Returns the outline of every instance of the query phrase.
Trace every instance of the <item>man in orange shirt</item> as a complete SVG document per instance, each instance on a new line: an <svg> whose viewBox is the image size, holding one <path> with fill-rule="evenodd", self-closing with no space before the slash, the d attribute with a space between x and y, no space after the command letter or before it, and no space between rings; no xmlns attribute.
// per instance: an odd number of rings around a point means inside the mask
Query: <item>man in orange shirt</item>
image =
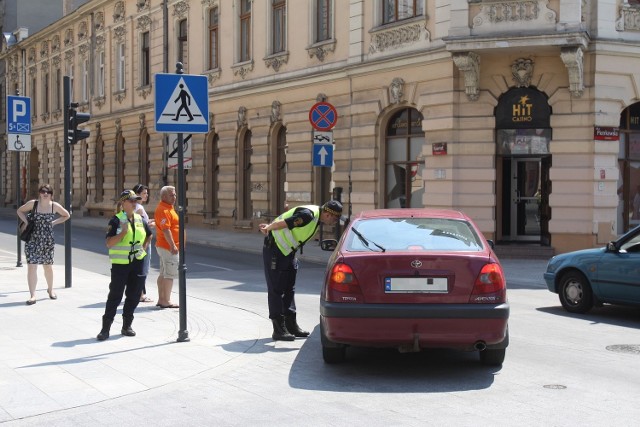
<svg viewBox="0 0 640 427"><path fill-rule="evenodd" d="M160 192L161 201L155 211L154 217L157 231L157 235L156 248L159 256L160 264L160 273L157 280L158 292L158 301L156 305L161 308L179 308L178 304L174 304L170 301L174 278L178 278L179 254L179 217L174 207L176 199L176 191L174 186L164 186Z"/></svg>

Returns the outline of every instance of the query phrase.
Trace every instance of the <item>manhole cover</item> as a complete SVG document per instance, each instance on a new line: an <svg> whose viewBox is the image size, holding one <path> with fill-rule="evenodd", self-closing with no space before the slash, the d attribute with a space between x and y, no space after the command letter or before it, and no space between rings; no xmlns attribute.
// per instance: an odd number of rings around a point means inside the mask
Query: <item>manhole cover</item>
<svg viewBox="0 0 640 427"><path fill-rule="evenodd" d="M563 385L557 384L548 384L550 385L545 385L542 387L549 389L566 389L567 387Z"/></svg>
<svg viewBox="0 0 640 427"><path fill-rule="evenodd" d="M624 353L636 354L640 354L640 345L612 345L606 347L607 350L615 352Z"/></svg>

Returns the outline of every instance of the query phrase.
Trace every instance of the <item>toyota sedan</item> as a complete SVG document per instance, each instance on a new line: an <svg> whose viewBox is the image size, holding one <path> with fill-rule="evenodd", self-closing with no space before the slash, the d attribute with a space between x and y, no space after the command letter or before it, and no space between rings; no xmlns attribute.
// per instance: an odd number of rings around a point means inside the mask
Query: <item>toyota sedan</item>
<svg viewBox="0 0 640 427"><path fill-rule="evenodd" d="M547 286L550 291L558 294L561 304L567 311L575 313L584 313L588 311L595 305L600 305L604 303L628 305L640 305L640 226L626 233L617 240L609 243L605 247L581 250L558 255L552 258L549 262L544 276Z"/></svg>
<svg viewBox="0 0 640 427"><path fill-rule="evenodd" d="M321 242L324 250L335 250L329 260L321 296L320 311L321 342L325 363L336 363L344 360L348 346L396 348L403 352L415 352L428 348L447 348L478 352L480 361L489 365L502 365L508 340L509 305L507 300L505 275L491 244L485 239L471 219L460 211L425 209L382 209L362 212L347 226L339 242L329 240Z"/></svg>

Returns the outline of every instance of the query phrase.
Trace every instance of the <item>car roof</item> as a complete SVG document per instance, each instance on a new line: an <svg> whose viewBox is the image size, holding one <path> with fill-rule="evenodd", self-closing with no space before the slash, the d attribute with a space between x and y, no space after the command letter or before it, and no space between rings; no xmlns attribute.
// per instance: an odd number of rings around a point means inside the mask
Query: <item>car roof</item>
<svg viewBox="0 0 640 427"><path fill-rule="evenodd" d="M470 218L461 211L443 209L421 208L398 208L396 209L383 209L365 210L356 215L354 219L363 219L386 218L405 218L409 217L420 218L437 218L463 220L470 220Z"/></svg>

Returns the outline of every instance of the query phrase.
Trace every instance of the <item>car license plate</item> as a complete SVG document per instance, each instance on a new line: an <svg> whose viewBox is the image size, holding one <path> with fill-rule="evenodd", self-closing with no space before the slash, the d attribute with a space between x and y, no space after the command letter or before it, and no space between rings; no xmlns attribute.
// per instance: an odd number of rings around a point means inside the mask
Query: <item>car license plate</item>
<svg viewBox="0 0 640 427"><path fill-rule="evenodd" d="M406 278L385 278L385 293L446 293L448 290L448 279L445 277L410 277Z"/></svg>

